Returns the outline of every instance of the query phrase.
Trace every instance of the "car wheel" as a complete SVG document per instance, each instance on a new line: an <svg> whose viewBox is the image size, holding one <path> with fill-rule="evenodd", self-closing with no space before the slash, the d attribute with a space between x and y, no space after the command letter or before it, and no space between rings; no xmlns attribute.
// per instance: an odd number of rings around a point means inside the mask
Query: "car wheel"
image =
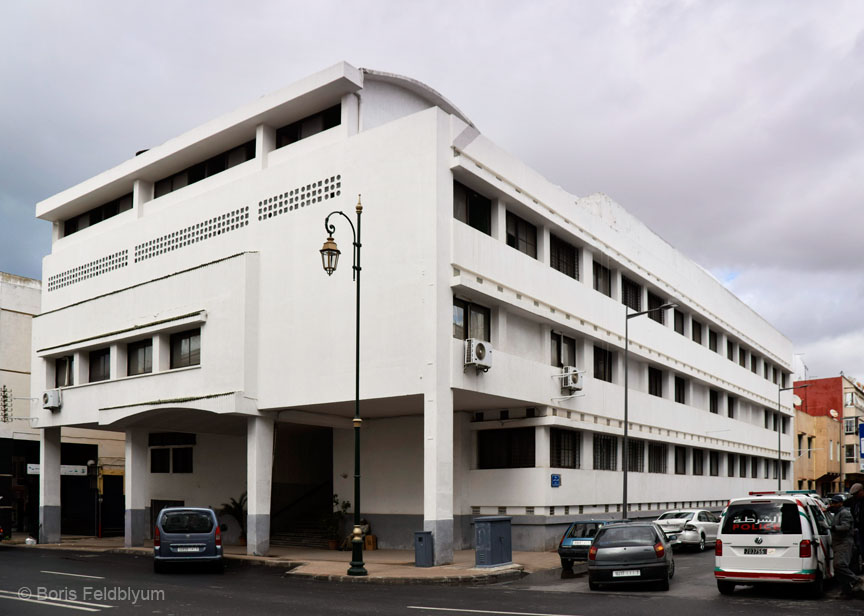
<svg viewBox="0 0 864 616"><path fill-rule="evenodd" d="M670 576L665 579L659 582L658 586L661 591L668 591L670 588L670 580L671 576Z"/></svg>
<svg viewBox="0 0 864 616"><path fill-rule="evenodd" d="M153 565L153 569L154 573L159 574L164 573L165 569L164 570L164 565L161 561L154 560Z"/></svg>
<svg viewBox="0 0 864 616"><path fill-rule="evenodd" d="M600 585L597 583L589 579L588 586L589 584L589 589L592 591L596 591L600 590Z"/></svg>
<svg viewBox="0 0 864 616"><path fill-rule="evenodd" d="M700 552L704 552L706 548L706 541L705 536L704 534L700 534L700 540L698 546L698 551Z"/></svg>
<svg viewBox="0 0 864 616"><path fill-rule="evenodd" d="M717 583L718 590L721 594L726 595L730 595L734 593L735 584L731 582L718 580Z"/></svg>
<svg viewBox="0 0 864 616"><path fill-rule="evenodd" d="M821 598L824 593L824 579L822 575L821 571L817 571L816 576L813 582L808 585L807 593L810 598L817 599Z"/></svg>
<svg viewBox="0 0 864 616"><path fill-rule="evenodd" d="M218 560L212 565L212 569L213 573L220 574L224 574L224 564L222 560Z"/></svg>
<svg viewBox="0 0 864 616"><path fill-rule="evenodd" d="M671 563L669 577L670 581L674 576L675 572L675 564L674 559Z"/></svg>

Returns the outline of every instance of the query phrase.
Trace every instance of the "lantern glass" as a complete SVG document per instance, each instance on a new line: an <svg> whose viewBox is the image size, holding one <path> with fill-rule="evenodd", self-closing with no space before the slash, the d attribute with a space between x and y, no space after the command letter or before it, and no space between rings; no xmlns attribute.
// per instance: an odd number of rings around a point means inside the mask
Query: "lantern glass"
<svg viewBox="0 0 864 616"><path fill-rule="evenodd" d="M340 253L340 252L332 236L327 239L320 251L322 258L322 266L329 276L336 270Z"/></svg>

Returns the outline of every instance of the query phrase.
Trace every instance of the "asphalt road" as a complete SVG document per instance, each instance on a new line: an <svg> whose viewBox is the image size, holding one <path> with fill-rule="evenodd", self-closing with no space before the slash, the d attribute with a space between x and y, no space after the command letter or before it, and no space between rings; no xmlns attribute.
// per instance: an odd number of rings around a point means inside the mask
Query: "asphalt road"
<svg viewBox="0 0 864 616"><path fill-rule="evenodd" d="M0 615L55 615L102 612L112 615L256 615L283 614L298 615L467 616L489 615L524 616L623 616L649 614L762 615L769 613L800 614L864 614L864 600L805 599L788 587L762 588L739 588L731 598L718 593L712 576L713 553L676 553L676 575L668 592L633 585L597 592L589 591L586 577L553 572L534 574L513 582L490 586L460 587L331 583L284 576L283 569L230 562L224 576L201 571L178 571L163 575L153 574L151 559L141 556L85 553L7 547L0 545Z"/></svg>

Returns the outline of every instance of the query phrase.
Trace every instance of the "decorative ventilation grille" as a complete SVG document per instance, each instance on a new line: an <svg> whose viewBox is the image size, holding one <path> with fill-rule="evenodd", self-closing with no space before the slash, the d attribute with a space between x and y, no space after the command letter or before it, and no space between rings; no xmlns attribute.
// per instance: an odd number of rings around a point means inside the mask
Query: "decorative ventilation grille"
<svg viewBox="0 0 864 616"><path fill-rule="evenodd" d="M125 249L117 252L54 275L48 277L48 291L56 290L106 273L128 265L128 250Z"/></svg>
<svg viewBox="0 0 864 616"><path fill-rule="evenodd" d="M249 205L231 211L146 242L140 244L135 247L134 259L135 263L152 258L171 251L242 228L249 224Z"/></svg>
<svg viewBox="0 0 864 616"><path fill-rule="evenodd" d="M258 220L262 221L282 214L340 196L341 192L341 175L334 175L265 199L258 203Z"/></svg>

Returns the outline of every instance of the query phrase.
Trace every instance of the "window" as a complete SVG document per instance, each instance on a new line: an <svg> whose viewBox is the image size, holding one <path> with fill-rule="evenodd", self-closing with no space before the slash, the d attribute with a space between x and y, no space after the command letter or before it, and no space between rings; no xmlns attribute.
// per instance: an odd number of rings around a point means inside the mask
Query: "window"
<svg viewBox="0 0 864 616"><path fill-rule="evenodd" d="M68 236L76 232L112 217L118 214L132 209L133 201L133 196L131 192L118 198L63 221L63 237Z"/></svg>
<svg viewBox="0 0 864 616"><path fill-rule="evenodd" d="M758 471L759 459L755 456L751 458L751 478L758 478Z"/></svg>
<svg viewBox="0 0 864 616"><path fill-rule="evenodd" d="M727 340L726 344L727 350L727 357L730 361L734 361L735 354L734 351L734 344L731 340Z"/></svg>
<svg viewBox="0 0 864 616"><path fill-rule="evenodd" d="M674 320L674 330L678 333L684 336L685 330L685 324L684 313L674 308L673 316Z"/></svg>
<svg viewBox="0 0 864 616"><path fill-rule="evenodd" d="M804 435L799 433L797 436L797 457L801 457L804 453L803 448L803 441Z"/></svg>
<svg viewBox="0 0 864 616"><path fill-rule="evenodd" d="M170 473L170 448L154 448L150 450L151 456L151 473Z"/></svg>
<svg viewBox="0 0 864 616"><path fill-rule="evenodd" d="M829 453L829 460L833 460L833 440L829 440L829 449L828 447Z"/></svg>
<svg viewBox="0 0 864 616"><path fill-rule="evenodd" d="M781 385L784 389L785 388L789 385L787 385L788 379L789 374L785 372L781 372Z"/></svg>
<svg viewBox="0 0 864 616"><path fill-rule="evenodd" d="M802 533L801 522L798 507L795 503L765 502L732 505L727 509L722 530L722 534L745 535L787 534L794 535Z"/></svg>
<svg viewBox="0 0 864 616"><path fill-rule="evenodd" d="M854 463L858 461L858 458L855 444L846 444L845 447L845 463Z"/></svg>
<svg viewBox="0 0 864 616"><path fill-rule="evenodd" d="M491 200L454 180L454 218L488 235L491 235Z"/></svg>
<svg viewBox="0 0 864 616"><path fill-rule="evenodd" d="M595 261L592 266L593 276L593 288L607 296L611 297L611 270Z"/></svg>
<svg viewBox="0 0 864 616"><path fill-rule="evenodd" d="M535 466L535 428L516 428L514 429L492 430L482 430L477 433L478 451L478 469L515 468L526 468Z"/></svg>
<svg viewBox="0 0 864 616"><path fill-rule="evenodd" d="M763 409L764 413L764 429L770 429L772 424L771 422L773 416L773 412L768 409Z"/></svg>
<svg viewBox="0 0 864 616"><path fill-rule="evenodd" d="M734 419L736 410L736 399L731 396L727 396L727 416Z"/></svg>
<svg viewBox="0 0 864 616"><path fill-rule="evenodd" d="M508 211L506 215L506 244L534 258L537 258L536 244L537 246L537 230L534 225Z"/></svg>
<svg viewBox="0 0 864 616"><path fill-rule="evenodd" d="M739 455L739 476L743 478L747 478L748 468L748 460L747 456L743 455Z"/></svg>
<svg viewBox="0 0 864 616"><path fill-rule="evenodd" d="M735 454L729 453L727 455L727 474L730 478L735 476L735 468L736 464L735 459Z"/></svg>
<svg viewBox="0 0 864 616"><path fill-rule="evenodd" d="M454 298L453 303L453 337L457 339L462 339L473 338L488 341L490 340L490 326L491 318L489 309L466 301Z"/></svg>
<svg viewBox="0 0 864 616"><path fill-rule="evenodd" d="M574 279L579 279L579 249L554 235L550 235L550 266L554 269Z"/></svg>
<svg viewBox="0 0 864 616"><path fill-rule="evenodd" d="M338 104L277 129L276 134L276 149L281 148L329 129L341 124L341 105Z"/></svg>
<svg viewBox="0 0 864 616"><path fill-rule="evenodd" d="M663 394L662 389L663 374L662 370L648 366L648 393L653 396L662 397Z"/></svg>
<svg viewBox="0 0 864 616"><path fill-rule="evenodd" d="M692 320L691 324L692 334L692 340L698 344L702 344L703 340L702 335L702 324L696 320Z"/></svg>
<svg viewBox="0 0 864 616"><path fill-rule="evenodd" d="M550 428L550 466L554 468L580 468L581 458L581 432L556 428Z"/></svg>
<svg viewBox="0 0 864 616"><path fill-rule="evenodd" d="M558 367L569 366L575 366L576 361L575 357L576 343L574 339L559 333L551 332L551 365Z"/></svg>
<svg viewBox="0 0 864 616"><path fill-rule="evenodd" d="M594 378L611 383L613 379L612 368L612 353L599 347L595 346L594 349Z"/></svg>
<svg viewBox="0 0 864 616"><path fill-rule="evenodd" d="M755 374L758 373L758 356L755 355L751 353L750 358L750 366L751 372Z"/></svg>
<svg viewBox="0 0 864 616"><path fill-rule="evenodd" d="M170 338L170 347L171 351L170 364L170 369L192 366L200 364L200 327L189 331L172 334Z"/></svg>
<svg viewBox="0 0 864 616"><path fill-rule="evenodd" d="M127 344L127 375L131 376L150 373L152 372L152 338L138 342Z"/></svg>
<svg viewBox="0 0 864 616"><path fill-rule="evenodd" d="M617 470L617 437L603 434L593 434L593 461L595 470Z"/></svg>
<svg viewBox="0 0 864 616"><path fill-rule="evenodd" d="M641 311L641 299L642 289L639 284L622 275L621 277L622 303L635 311Z"/></svg>
<svg viewBox="0 0 864 616"><path fill-rule="evenodd" d="M70 386L74 384L73 374L74 356L68 356L60 357L55 360L55 387L63 387Z"/></svg>
<svg viewBox="0 0 864 616"><path fill-rule="evenodd" d="M747 352L744 348L739 346L738 360L741 367L746 367Z"/></svg>
<svg viewBox="0 0 864 616"><path fill-rule="evenodd" d="M648 290L647 297L648 310L653 310L658 308L664 304L664 300L660 297L649 291ZM653 312L649 312L647 316L658 323L665 324L665 310L656 310Z"/></svg>
<svg viewBox="0 0 864 616"><path fill-rule="evenodd" d="M782 417L781 420L781 433L786 434L788 430L789 422L789 418L787 417Z"/></svg>
<svg viewBox="0 0 864 616"><path fill-rule="evenodd" d="M154 189L154 198L160 197L219 173L244 162L255 158L255 140L253 139L233 148L155 182Z"/></svg>
<svg viewBox="0 0 864 616"><path fill-rule="evenodd" d="M686 380L682 377L675 376L675 402L683 404L687 403L686 402Z"/></svg>
<svg viewBox="0 0 864 616"><path fill-rule="evenodd" d="M675 453L675 473L681 475L687 474L686 473L687 451L685 447L679 446L675 446L674 455Z"/></svg>
<svg viewBox="0 0 864 616"><path fill-rule="evenodd" d="M771 460L770 463L772 478L777 480L777 471L778 473L777 464L777 460ZM768 461L766 458L766 466L765 479L769 478L768 469Z"/></svg>
<svg viewBox="0 0 864 616"><path fill-rule="evenodd" d="M89 353L89 382L94 382L106 380L110 379L110 349L106 348L93 351Z"/></svg>
<svg viewBox="0 0 864 616"><path fill-rule="evenodd" d="M714 330L709 330L709 348L711 351L718 352L718 337L717 332L713 331Z"/></svg>
<svg viewBox="0 0 864 616"><path fill-rule="evenodd" d="M704 451L700 449L693 449L692 453L693 461L693 475L704 475Z"/></svg>
<svg viewBox="0 0 864 616"><path fill-rule="evenodd" d="M778 378L779 372L776 366L774 366L772 372L772 382L775 384L779 383L778 382Z"/></svg>
<svg viewBox="0 0 864 616"><path fill-rule="evenodd" d="M807 457L812 459L813 443L815 437L808 437L807 440Z"/></svg>
<svg viewBox="0 0 864 616"><path fill-rule="evenodd" d="M719 392L713 389L709 391L709 409L711 413L715 414L719 414Z"/></svg>
<svg viewBox="0 0 864 616"><path fill-rule="evenodd" d="M719 451L709 451L709 474L712 476L719 476Z"/></svg>
<svg viewBox="0 0 864 616"><path fill-rule="evenodd" d="M853 418L844 418L844 433L847 434L853 434L853 435L858 433L857 422L857 418L851 417Z"/></svg>
<svg viewBox="0 0 864 616"><path fill-rule="evenodd" d="M667 444L655 443L651 442L648 446L648 473L667 473Z"/></svg>
<svg viewBox="0 0 864 616"><path fill-rule="evenodd" d="M175 447L171 449L172 453L172 473L193 473L193 447Z"/></svg>
<svg viewBox="0 0 864 616"><path fill-rule="evenodd" d="M193 447L189 446L182 447L155 447L150 449L151 457L151 473L193 473Z"/></svg>
<svg viewBox="0 0 864 616"><path fill-rule="evenodd" d="M763 361L763 375L766 380L769 379L770 368L770 364L766 361Z"/></svg>
<svg viewBox="0 0 864 616"><path fill-rule="evenodd" d="M637 472L644 472L645 445L644 441L630 438L628 441L628 471Z"/></svg>

